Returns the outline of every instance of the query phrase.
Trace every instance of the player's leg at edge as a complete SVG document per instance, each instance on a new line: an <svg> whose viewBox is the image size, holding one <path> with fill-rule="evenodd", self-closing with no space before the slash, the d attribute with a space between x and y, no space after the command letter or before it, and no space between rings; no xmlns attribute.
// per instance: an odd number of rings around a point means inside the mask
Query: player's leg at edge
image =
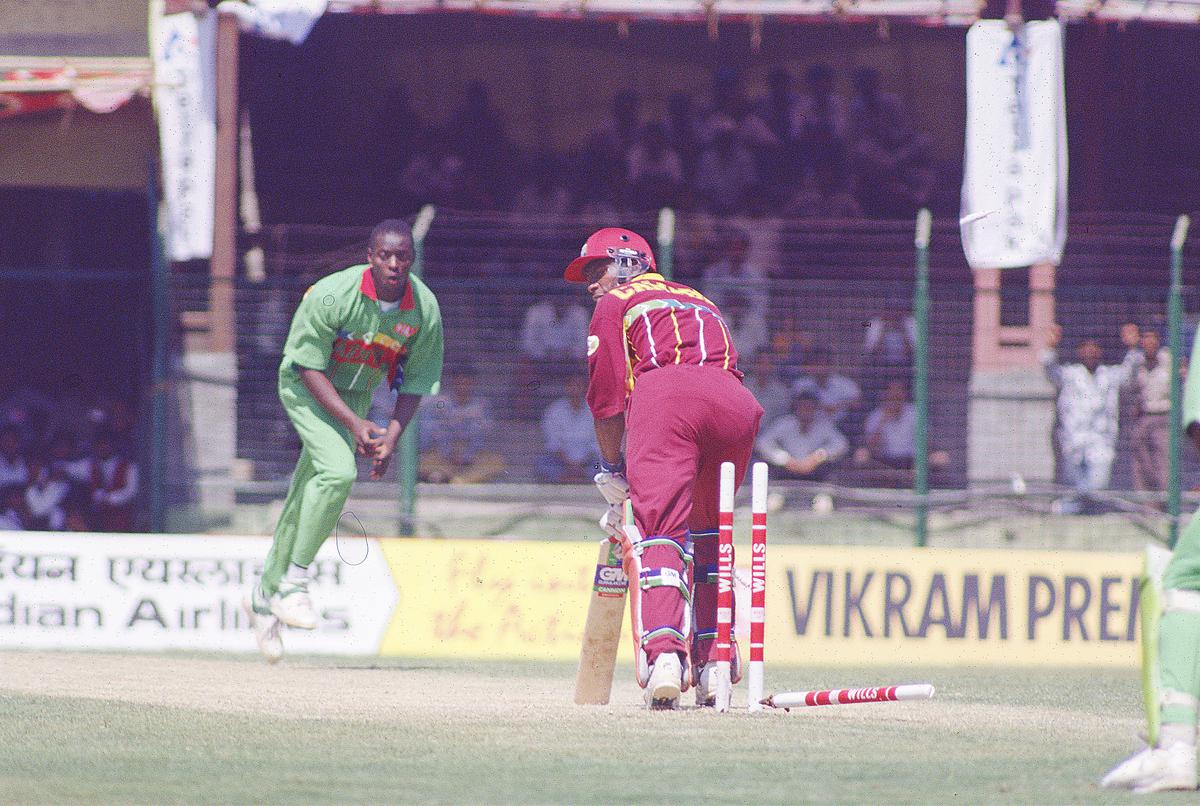
<svg viewBox="0 0 1200 806"><path fill-rule="evenodd" d="M1193 692L1196 686L1196 654L1200 647L1200 592L1163 586L1166 570L1172 559L1170 552L1156 545L1147 546L1145 572L1140 603L1142 636L1143 689L1147 720L1147 745L1109 771L1101 780L1101 786L1143 793L1173 790L1195 790L1197 786L1196 742L1197 698ZM1187 530L1195 536L1200 529L1200 521L1194 519Z"/></svg>
<svg viewBox="0 0 1200 806"><path fill-rule="evenodd" d="M249 619L259 651L269 663L276 663L281 659L284 653L280 632L282 624L279 618L272 613L268 602L263 598L260 587L256 584L252 590L246 594L243 600L243 609Z"/></svg>

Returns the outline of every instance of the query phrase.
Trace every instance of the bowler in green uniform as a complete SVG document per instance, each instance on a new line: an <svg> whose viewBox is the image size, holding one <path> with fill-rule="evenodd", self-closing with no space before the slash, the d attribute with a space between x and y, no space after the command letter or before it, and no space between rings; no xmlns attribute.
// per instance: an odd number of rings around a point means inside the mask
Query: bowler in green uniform
<svg viewBox="0 0 1200 806"><path fill-rule="evenodd" d="M1147 570L1140 599L1143 651L1143 686L1147 717L1146 746L1110 770L1100 782L1105 788L1128 789L1138 793L1197 789L1197 726L1200 707L1200 511L1190 519L1168 560L1163 549L1148 549ZM1200 450L1200 330L1194 336L1181 413L1183 430Z"/></svg>
<svg viewBox="0 0 1200 806"><path fill-rule="evenodd" d="M372 458L371 479L381 478L395 451L398 439L415 414L422 396L438 393L443 363L443 331L437 299L420 279L409 274L415 257L411 228L402 220L386 220L372 230L366 264L352 266L322 278L308 289L293 318L278 373L278 395L303 445L260 581L244 601L260 650L271 663L282 657L281 625L313 630L318 621L308 593L308 568L337 522L357 474L355 453ZM384 378L399 395L386 429L366 419L373 391Z"/></svg>

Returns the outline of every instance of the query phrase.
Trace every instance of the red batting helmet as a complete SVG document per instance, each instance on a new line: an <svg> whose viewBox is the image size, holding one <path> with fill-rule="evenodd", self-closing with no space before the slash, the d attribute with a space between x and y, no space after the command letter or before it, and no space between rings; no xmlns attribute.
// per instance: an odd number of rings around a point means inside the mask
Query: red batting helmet
<svg viewBox="0 0 1200 806"><path fill-rule="evenodd" d="M586 282L584 267L589 263L598 259L605 259L630 262L630 276L656 270L655 260L649 245L643 237L632 231L623 228L611 227L598 230L589 237L580 252L580 256L572 261L566 268L563 278L572 282Z"/></svg>

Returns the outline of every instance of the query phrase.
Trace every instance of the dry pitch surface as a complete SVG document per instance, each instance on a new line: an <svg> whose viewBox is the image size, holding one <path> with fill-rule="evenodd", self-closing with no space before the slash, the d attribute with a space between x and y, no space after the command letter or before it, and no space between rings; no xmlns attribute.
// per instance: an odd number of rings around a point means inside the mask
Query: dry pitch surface
<svg viewBox="0 0 1200 806"><path fill-rule="evenodd" d="M928 680L939 688L930 702L846 706L752 715L687 709L676 713L646 713L626 667L619 670L613 705L585 708L570 704L574 670L567 665L430 662L398 659L290 658L274 668L248 656L0 652L0 803L271 802L615 803L640 802L1050 803L1131 802L1130 794L1099 791L1094 781L1132 747L1139 724L1137 673L1072 670L860 670L768 668L768 690ZM1136 800L1192 803L1195 792ZM734 698L744 704L744 686Z"/></svg>

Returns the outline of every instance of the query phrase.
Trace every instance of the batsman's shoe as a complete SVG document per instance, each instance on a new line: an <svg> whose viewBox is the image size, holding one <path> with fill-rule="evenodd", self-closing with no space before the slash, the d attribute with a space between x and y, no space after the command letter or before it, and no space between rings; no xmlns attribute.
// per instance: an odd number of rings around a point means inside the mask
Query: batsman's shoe
<svg viewBox="0 0 1200 806"><path fill-rule="evenodd" d="M1139 794L1171 790L1193 790L1197 788L1196 747L1190 744L1177 742L1165 747L1147 747L1119 764L1101 780L1101 787L1119 789L1129 789Z"/></svg>
<svg viewBox="0 0 1200 806"><path fill-rule="evenodd" d="M654 710L672 710L677 708L682 688L682 664L677 654L673 652L665 652L659 656L651 667L648 683L644 691L644 697L647 705Z"/></svg>
<svg viewBox="0 0 1200 806"><path fill-rule="evenodd" d="M243 601L243 608L249 619L259 651L269 663L276 663L282 658L284 651L280 634L281 622L271 611L269 606L262 596L260 587L255 585L254 589L246 595Z"/></svg>
<svg viewBox="0 0 1200 806"><path fill-rule="evenodd" d="M317 626L317 616L309 596L306 583L297 583L286 581L281 582L277 593L270 598L270 611L285 624L295 628L311 630Z"/></svg>
<svg viewBox="0 0 1200 806"><path fill-rule="evenodd" d="M715 707L716 699L715 683L714 679L715 671L715 664L709 663L701 667L695 691L696 705L700 707Z"/></svg>

